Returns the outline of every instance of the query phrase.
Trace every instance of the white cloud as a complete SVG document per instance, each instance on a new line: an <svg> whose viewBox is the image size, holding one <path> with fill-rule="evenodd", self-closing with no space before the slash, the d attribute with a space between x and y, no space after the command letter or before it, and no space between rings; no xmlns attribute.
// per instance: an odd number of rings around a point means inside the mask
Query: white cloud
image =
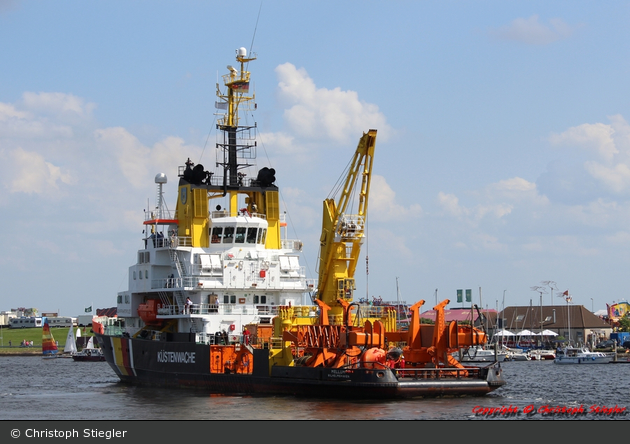
<svg viewBox="0 0 630 444"><path fill-rule="evenodd" d="M87 103L81 98L71 94L57 93L49 93L45 92L39 93L27 92L23 94L22 101L24 107L39 114L54 114L56 119L60 120L76 122L78 120L84 120L92 117L92 113L97 106L93 103Z"/></svg>
<svg viewBox="0 0 630 444"><path fill-rule="evenodd" d="M551 143L557 145L573 145L578 146L595 151L601 156L608 161L612 160L613 156L619 152L616 147L613 137L615 131L612 126L600 123L594 124L583 124L569 129L560 134L553 134L550 138Z"/></svg>
<svg viewBox="0 0 630 444"><path fill-rule="evenodd" d="M491 34L500 39L516 41L533 45L545 45L563 39L570 37L574 32L574 28L565 23L562 19L558 18L550 19L547 24L540 23L538 15L533 15L528 18L518 18L512 21L510 24L491 31Z"/></svg>
<svg viewBox="0 0 630 444"><path fill-rule="evenodd" d="M398 232L396 233L388 229L376 228L378 229L370 229L369 234L370 238L369 239L370 244L377 245L386 246L386 250L389 258L395 258L409 260L415 256L410 247L414 243L410 242L409 233L406 232L401 234ZM375 273L373 269L371 273Z"/></svg>
<svg viewBox="0 0 630 444"><path fill-rule="evenodd" d="M582 165L584 172L590 176L602 191L606 191L617 195L630 192L630 127L623 117L619 115L609 117L611 124L598 123L592 124L585 123L571 128L559 134L553 134L549 139L552 144L558 146L566 146L570 148L582 148L586 155L595 154L598 158L585 160ZM585 183L571 183L570 188L580 187L584 189Z"/></svg>
<svg viewBox="0 0 630 444"><path fill-rule="evenodd" d="M524 179L519 177L515 177L513 178L499 181L499 182L490 186L497 191L506 192L530 192L535 191L537 185Z"/></svg>
<svg viewBox="0 0 630 444"><path fill-rule="evenodd" d="M10 119L25 119L30 115L24 111L20 111L13 105L5 103L0 103L0 121L6 121Z"/></svg>
<svg viewBox="0 0 630 444"><path fill-rule="evenodd" d="M59 138L66 139L72 137L73 131L71 127L67 125L58 123L55 118L51 119L25 109L24 102L18 106L6 103L0 103L0 135L3 139L0 143L5 147L11 140L18 139L40 139L55 140ZM29 94L25 92L25 96Z"/></svg>
<svg viewBox="0 0 630 444"><path fill-rule="evenodd" d="M442 192L438 192L438 205L447 213L455 217L459 217L467 213L467 210L459 205L459 199L453 194L449 194Z"/></svg>
<svg viewBox="0 0 630 444"><path fill-rule="evenodd" d="M3 184L11 193L44 194L51 196L58 188L60 183L67 184L71 184L74 180L68 171L45 160L43 156L37 153L26 151L20 148L10 151L3 151L2 154L11 168L3 170Z"/></svg>
<svg viewBox="0 0 630 444"><path fill-rule="evenodd" d="M420 217L422 213L422 207L418 204L411 204L406 207L396 201L396 194L389 185L384 177L379 175L373 175L371 180L368 209L371 219L378 221L388 221L399 220L409 222L413 219Z"/></svg>
<svg viewBox="0 0 630 444"><path fill-rule="evenodd" d="M481 233L475 233L471 238L470 244L476 249L481 250L498 252L507 250L507 245L501 242L496 236L486 233L479 232Z"/></svg>
<svg viewBox="0 0 630 444"><path fill-rule="evenodd" d="M502 180L487 186L485 192L486 199L490 201L495 201L499 200L503 202L512 202L509 204L502 204L498 207L513 208L518 202L527 202L537 206L543 206L549 203L548 198L540 194L536 184L519 177L513 177L513 178ZM498 211L494 212L498 214L506 214L511 211Z"/></svg>
<svg viewBox="0 0 630 444"><path fill-rule="evenodd" d="M290 62L277 66L276 71L279 81L279 100L289 108L283 113L288 132L302 138L318 140L328 139L337 142L346 144L370 129L378 129L379 137L386 141L392 130L387 123L385 117L376 105L360 101L355 91L342 91L339 87L332 90L317 87L304 69L297 69Z"/></svg>
<svg viewBox="0 0 630 444"><path fill-rule="evenodd" d="M296 141L294 136L285 132L276 132L274 133L260 133L258 136L259 143L264 146L272 149L274 156L278 156L298 154L300 155L309 154L305 147L301 145Z"/></svg>
<svg viewBox="0 0 630 444"><path fill-rule="evenodd" d="M610 190L616 193L621 193L630 189L630 168L624 164L618 164L612 167L605 166L593 161L589 161L585 163L585 170L590 173L592 177L598 180Z"/></svg>
<svg viewBox="0 0 630 444"><path fill-rule="evenodd" d="M471 196L476 199L477 203L470 207L460 205L459 199L456 195L439 192L437 199L438 205L449 215L458 218L468 217L468 223L475 225L482 219L489 216L493 219L500 219L512 213L515 207L517 202L525 200L535 201L540 199L537 194L536 185L521 178L516 177L511 179L503 180L493 184L488 185L485 189L480 192L471 193Z"/></svg>
<svg viewBox="0 0 630 444"><path fill-rule="evenodd" d="M147 161L150 157L150 152L149 148L145 146L133 135L122 127L112 128L100 129L95 132L95 137L98 148L102 151L111 153L115 158L120 169L127 180L136 187L141 187L145 185L146 179L149 175Z"/></svg>

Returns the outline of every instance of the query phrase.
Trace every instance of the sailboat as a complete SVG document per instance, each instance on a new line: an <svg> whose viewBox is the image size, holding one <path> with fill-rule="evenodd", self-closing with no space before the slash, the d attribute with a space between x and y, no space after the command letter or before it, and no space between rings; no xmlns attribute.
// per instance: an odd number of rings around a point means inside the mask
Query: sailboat
<svg viewBox="0 0 630 444"><path fill-rule="evenodd" d="M57 357L58 349L56 342L53 336L47 319L45 319L42 330L42 351L44 358L53 358Z"/></svg>
<svg viewBox="0 0 630 444"><path fill-rule="evenodd" d="M66 341L63 352L63 357L71 357L78 352L77 348L76 343L74 336L74 332L72 324L68 331Z"/></svg>
<svg viewBox="0 0 630 444"><path fill-rule="evenodd" d="M87 345L84 349L77 353L72 356L75 361L105 361L105 358L103 354L101 349L94 346L94 337L92 336L88 341Z"/></svg>

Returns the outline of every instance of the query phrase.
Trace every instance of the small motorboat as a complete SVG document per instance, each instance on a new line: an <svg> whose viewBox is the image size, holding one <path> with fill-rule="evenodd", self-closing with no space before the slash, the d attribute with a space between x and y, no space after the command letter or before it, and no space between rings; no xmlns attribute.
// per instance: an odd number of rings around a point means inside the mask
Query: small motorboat
<svg viewBox="0 0 630 444"><path fill-rule="evenodd" d="M522 350L518 349L508 349L510 350L506 353L504 361L530 361L531 359L530 355Z"/></svg>
<svg viewBox="0 0 630 444"><path fill-rule="evenodd" d="M584 347L566 347L563 355L558 355L554 360L554 364L605 364L609 363L613 360L614 356L603 352L594 352Z"/></svg>
<svg viewBox="0 0 630 444"><path fill-rule="evenodd" d="M461 349L461 359L458 352L452 354L458 361L470 363L471 362L490 362L503 361L507 353L507 349L504 347L497 347L496 352L493 346L485 347L480 345L476 345Z"/></svg>
<svg viewBox="0 0 630 444"><path fill-rule="evenodd" d="M531 360L554 360L556 357L556 352L553 350L545 350L538 349L534 350L529 350L529 355Z"/></svg>

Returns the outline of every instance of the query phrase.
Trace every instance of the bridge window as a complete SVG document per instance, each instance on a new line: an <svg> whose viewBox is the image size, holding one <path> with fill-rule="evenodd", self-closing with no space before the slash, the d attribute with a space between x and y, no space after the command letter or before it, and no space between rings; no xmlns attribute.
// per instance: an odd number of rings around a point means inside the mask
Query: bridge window
<svg viewBox="0 0 630 444"><path fill-rule="evenodd" d="M211 243L220 243L223 235L223 227L213 227L212 230L211 239Z"/></svg>
<svg viewBox="0 0 630 444"><path fill-rule="evenodd" d="M225 227L223 239L223 243L233 243L234 231L234 227Z"/></svg>
<svg viewBox="0 0 630 444"><path fill-rule="evenodd" d="M252 244L256 243L256 240L257 228L248 228L247 231L247 243Z"/></svg>
<svg viewBox="0 0 630 444"><path fill-rule="evenodd" d="M266 239L266 235L267 229L265 228L258 230L258 239L257 243L260 244L265 244Z"/></svg>
<svg viewBox="0 0 630 444"><path fill-rule="evenodd" d="M245 238L246 228L244 227L237 227L236 231L235 242L238 243L243 243L245 242Z"/></svg>

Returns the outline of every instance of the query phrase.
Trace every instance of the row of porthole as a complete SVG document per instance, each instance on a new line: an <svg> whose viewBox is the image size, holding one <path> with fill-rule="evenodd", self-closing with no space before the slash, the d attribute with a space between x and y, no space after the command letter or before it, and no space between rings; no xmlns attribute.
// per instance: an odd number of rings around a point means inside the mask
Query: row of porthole
<svg viewBox="0 0 630 444"><path fill-rule="evenodd" d="M139 279L143 279L143 274L141 269L138 274L139 278ZM144 270L144 274L146 279L148 279L148 270ZM134 271L133 274L133 279L136 280L136 271Z"/></svg>

